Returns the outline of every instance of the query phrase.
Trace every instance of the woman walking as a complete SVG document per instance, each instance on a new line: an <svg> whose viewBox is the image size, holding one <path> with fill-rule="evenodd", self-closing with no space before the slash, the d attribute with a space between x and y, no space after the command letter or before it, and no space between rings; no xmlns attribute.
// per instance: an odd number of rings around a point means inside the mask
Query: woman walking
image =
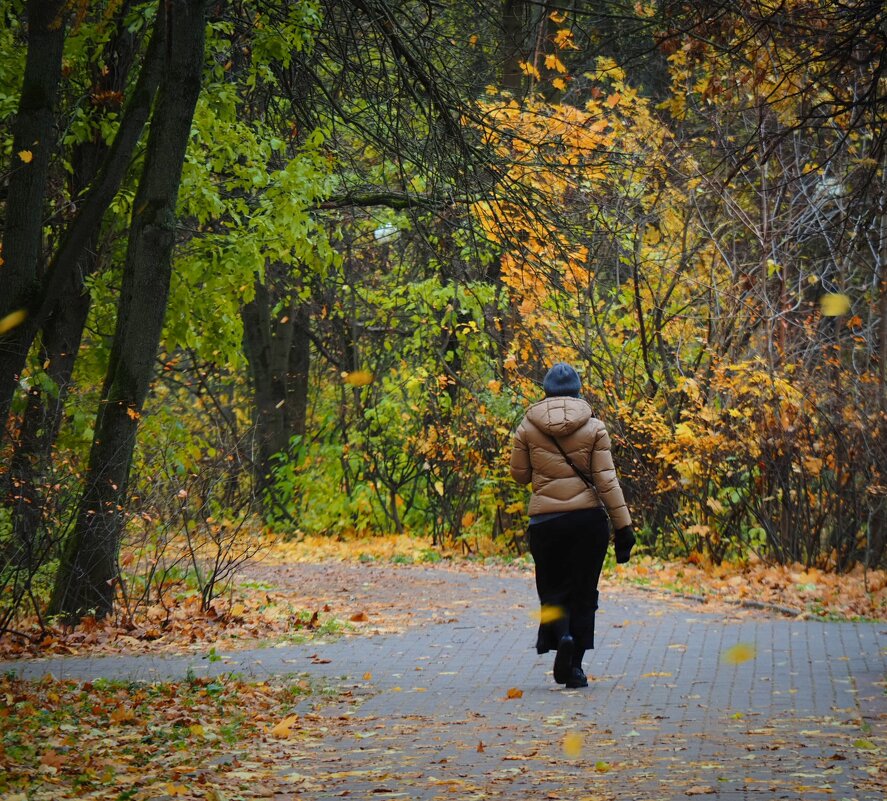
<svg viewBox="0 0 887 801"><path fill-rule="evenodd" d="M511 476L521 484L532 483L528 530L530 549L535 562L536 585L542 611L536 647L540 655L555 649L554 680L572 689L589 685L581 664L585 651L594 647L594 624L598 601L598 583L609 540L608 514L615 530L615 551L618 564L627 562L635 542L630 517L615 470L610 449L610 438L603 423L594 416L588 403L579 397L581 385L577 371L566 363L554 364L542 381L546 398L530 406L516 432L511 457Z"/></svg>

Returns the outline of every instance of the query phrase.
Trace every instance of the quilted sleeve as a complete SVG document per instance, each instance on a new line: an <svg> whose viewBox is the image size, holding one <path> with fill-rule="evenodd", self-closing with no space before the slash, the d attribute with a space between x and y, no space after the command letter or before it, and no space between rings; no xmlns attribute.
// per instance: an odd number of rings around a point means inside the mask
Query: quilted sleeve
<svg viewBox="0 0 887 801"><path fill-rule="evenodd" d="M615 530L631 525L631 519L616 472L611 452L611 440L605 428L601 425L591 456L591 473L597 493L606 508Z"/></svg>

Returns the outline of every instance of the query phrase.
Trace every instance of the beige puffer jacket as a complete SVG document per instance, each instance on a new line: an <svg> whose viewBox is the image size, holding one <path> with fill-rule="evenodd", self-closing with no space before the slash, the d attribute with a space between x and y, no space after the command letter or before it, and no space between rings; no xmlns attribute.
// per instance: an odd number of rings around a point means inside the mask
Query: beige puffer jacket
<svg viewBox="0 0 887 801"><path fill-rule="evenodd" d="M610 439L603 422L593 416L591 408L586 401L578 398L557 396L547 398L531 406L515 433L511 461L511 476L522 485L532 482L532 494L528 511L531 516L600 506L602 501L616 530L632 524L616 473L610 449ZM576 474L547 435L555 436L576 466L594 481L594 491Z"/></svg>

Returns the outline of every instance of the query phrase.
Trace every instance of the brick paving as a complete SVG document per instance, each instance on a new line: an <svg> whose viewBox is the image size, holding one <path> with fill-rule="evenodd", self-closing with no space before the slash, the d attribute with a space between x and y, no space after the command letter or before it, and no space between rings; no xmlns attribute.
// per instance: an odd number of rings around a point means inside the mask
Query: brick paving
<svg viewBox="0 0 887 801"><path fill-rule="evenodd" d="M350 690L361 702L348 708L308 700L303 711L349 720L316 745L310 767L301 761L281 766L279 799L375 798L458 799L675 799L703 795L725 799L883 799L887 793L884 753L887 748L887 623L803 621L743 610L711 612L704 606L607 584L602 590L596 650L585 656L591 686L569 691L552 683L550 655L537 656L533 648L535 597L530 576L456 572L438 568L353 566L353 594L395 591L416 610L412 625L400 635L345 636L334 641L225 653L219 661L190 656L74 657L0 663L0 669L35 679L50 671L56 678L157 680L235 672L253 678L302 673ZM721 657L739 642L754 648L754 659L730 665ZM520 697L507 698L511 688L520 690Z"/></svg>

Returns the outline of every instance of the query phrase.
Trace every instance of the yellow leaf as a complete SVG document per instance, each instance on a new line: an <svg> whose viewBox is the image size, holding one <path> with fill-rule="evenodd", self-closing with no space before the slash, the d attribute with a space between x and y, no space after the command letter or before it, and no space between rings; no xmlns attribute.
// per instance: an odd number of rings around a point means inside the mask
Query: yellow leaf
<svg viewBox="0 0 887 801"><path fill-rule="evenodd" d="M563 747L564 754L569 757L577 757L581 754L583 742L583 739L581 734L577 732L569 732L564 736Z"/></svg>
<svg viewBox="0 0 887 801"><path fill-rule="evenodd" d="M603 761L599 761L595 763L595 770L599 772L604 773L609 772L610 768L609 763Z"/></svg>
<svg viewBox="0 0 887 801"><path fill-rule="evenodd" d="M612 94L607 98L606 103L610 108L614 108L620 102L621 98L621 94L617 92Z"/></svg>
<svg viewBox="0 0 887 801"><path fill-rule="evenodd" d="M135 721L135 714L132 709L124 707L118 707L112 711L109 717L110 721L115 724Z"/></svg>
<svg viewBox="0 0 887 801"><path fill-rule="evenodd" d="M668 677L673 676L671 672L654 671L643 674L642 673L642 677Z"/></svg>
<svg viewBox="0 0 887 801"><path fill-rule="evenodd" d="M506 698L511 699L517 699L522 697L523 691L517 688L512 687L507 690Z"/></svg>
<svg viewBox="0 0 887 801"><path fill-rule="evenodd" d="M561 24L565 21L567 16L565 12L554 11L549 14L549 19L553 22L557 24Z"/></svg>
<svg viewBox="0 0 887 801"><path fill-rule="evenodd" d="M368 681L372 680L372 674L371 672L367 672L363 674L363 680Z"/></svg>
<svg viewBox="0 0 887 801"><path fill-rule="evenodd" d="M863 750L878 750L876 745L870 740L866 739L858 739L853 742L853 747Z"/></svg>
<svg viewBox="0 0 887 801"><path fill-rule="evenodd" d="M33 159L33 153L29 150L20 150L17 155L22 162L26 164L30 163Z"/></svg>
<svg viewBox="0 0 887 801"><path fill-rule="evenodd" d="M242 603L237 602L232 605L229 613L231 617L241 617L247 612L245 605Z"/></svg>
<svg viewBox="0 0 887 801"><path fill-rule="evenodd" d="M537 613L537 617L540 623L549 623L561 619L564 615L564 609L557 605L543 605Z"/></svg>
<svg viewBox="0 0 887 801"><path fill-rule="evenodd" d="M845 314L849 311L851 306L849 297L845 294L841 293L830 293L823 295L820 299L820 305L822 316L837 316Z"/></svg>
<svg viewBox="0 0 887 801"><path fill-rule="evenodd" d="M561 78L556 78L552 80L552 86L560 91L566 91L567 85L565 81Z"/></svg>
<svg viewBox="0 0 887 801"><path fill-rule="evenodd" d="M373 382L373 376L372 372L365 370L359 370L343 374L343 376L345 383L357 387L365 386Z"/></svg>
<svg viewBox="0 0 887 801"><path fill-rule="evenodd" d="M189 733L194 737L202 737L205 735L205 731L202 725L198 724L194 724L189 727Z"/></svg>
<svg viewBox="0 0 887 801"><path fill-rule="evenodd" d="M557 31L554 37L554 44L560 49L578 49L574 41L572 31L565 28Z"/></svg>
<svg viewBox="0 0 887 801"><path fill-rule="evenodd" d="M168 796L185 796L189 794L188 788L183 785L170 782L167 782L165 789Z"/></svg>
<svg viewBox="0 0 887 801"><path fill-rule="evenodd" d="M527 62L522 61L518 63L521 70L525 75L538 79L542 78L538 70L534 65Z"/></svg>
<svg viewBox="0 0 887 801"><path fill-rule="evenodd" d="M725 650L721 657L721 662L725 664L740 664L755 658L756 654L756 649L754 645L747 643L739 643Z"/></svg>
<svg viewBox="0 0 887 801"><path fill-rule="evenodd" d="M547 69L554 70L562 74L567 74L567 69L565 66L555 54L549 54L545 56L544 62Z"/></svg>
<svg viewBox="0 0 887 801"><path fill-rule="evenodd" d="M298 715L289 715L273 727L270 732L271 735L277 738L284 739L290 737L292 734L292 728L298 720Z"/></svg>
<svg viewBox="0 0 887 801"><path fill-rule="evenodd" d="M1 335L17 327L26 319L28 315L26 309L20 309L13 312L0 319L0 335Z"/></svg>
<svg viewBox="0 0 887 801"><path fill-rule="evenodd" d="M434 482L434 487L437 493L442 496L444 495L444 486L442 481L438 480Z"/></svg>

